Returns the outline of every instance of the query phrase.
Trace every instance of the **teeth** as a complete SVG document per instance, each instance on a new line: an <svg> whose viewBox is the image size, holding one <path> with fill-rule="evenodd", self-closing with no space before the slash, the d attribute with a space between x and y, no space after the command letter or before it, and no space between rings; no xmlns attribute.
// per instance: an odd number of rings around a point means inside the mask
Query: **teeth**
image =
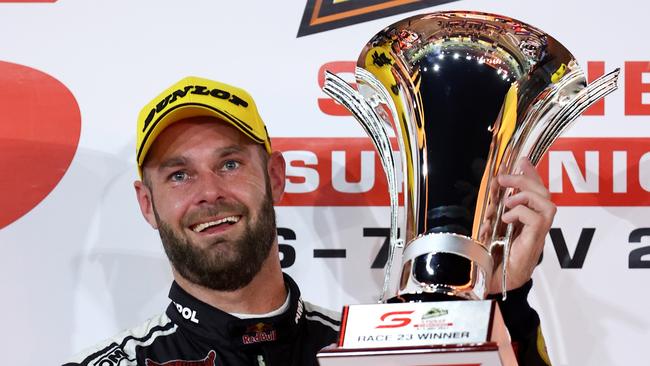
<svg viewBox="0 0 650 366"><path fill-rule="evenodd" d="M219 220L203 223L196 225L192 230L197 233L202 231L210 227L218 225L224 223L235 223L239 221L239 216L228 216L230 217L225 217Z"/></svg>

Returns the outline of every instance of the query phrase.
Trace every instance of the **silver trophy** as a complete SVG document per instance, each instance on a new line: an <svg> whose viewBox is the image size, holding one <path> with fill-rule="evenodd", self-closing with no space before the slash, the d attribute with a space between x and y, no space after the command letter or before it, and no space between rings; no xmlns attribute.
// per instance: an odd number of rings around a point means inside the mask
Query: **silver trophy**
<svg viewBox="0 0 650 366"><path fill-rule="evenodd" d="M616 89L618 69L587 85L585 74L569 51L551 36L528 24L500 15L457 11L434 13L407 18L383 29L366 44L357 61L356 76L358 91L332 73L326 72L324 91L352 112L371 138L377 150L388 181L391 211L389 255L380 302L391 300L410 301L430 301L452 299L485 299L492 276L501 274L505 293L506 269L514 226L502 224L503 200L513 192L498 185L496 177L499 173L516 174L515 163L520 157L528 157L535 166L555 140L587 108ZM404 187L404 215L398 214L398 178L390 140L393 135L398 138ZM405 229L401 238L397 234L400 226ZM401 266L394 265L401 257ZM501 263L503 272L497 273Z"/></svg>

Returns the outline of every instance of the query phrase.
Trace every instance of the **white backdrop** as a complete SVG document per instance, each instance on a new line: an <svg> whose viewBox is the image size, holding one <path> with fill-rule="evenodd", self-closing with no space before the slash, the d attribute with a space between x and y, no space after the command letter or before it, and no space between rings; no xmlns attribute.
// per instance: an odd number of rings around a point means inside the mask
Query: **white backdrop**
<svg viewBox="0 0 650 366"><path fill-rule="evenodd" d="M135 120L140 107L161 90L186 75L198 75L245 87L255 98L277 148L283 149L290 163L289 192L278 213L284 264L301 286L305 299L336 310L346 303L371 302L377 294L382 270L370 268L384 239L381 228L388 228L388 209L383 191L383 176L374 155L363 131L350 116L330 116L319 108L318 72L325 63L347 69L368 39L384 26L415 13L452 9L486 11L510 16L541 28L563 43L585 67L593 61L590 70L623 68L620 90L607 98L604 112L582 117L540 168L560 207L546 246L544 261L537 270L531 300L541 316L550 354L555 365L609 365L650 364L649 267L650 259L650 51L649 5L635 0L596 3L589 1L459 1L296 38L306 1L133 1L63 0L47 3L10 3L0 0L0 167L4 175L0 180L0 277L2 290L0 352L7 365L58 364L70 355L164 310L171 275L157 236L139 215L131 182L137 177L134 152ZM313 249L345 249L345 258L315 258Z"/></svg>

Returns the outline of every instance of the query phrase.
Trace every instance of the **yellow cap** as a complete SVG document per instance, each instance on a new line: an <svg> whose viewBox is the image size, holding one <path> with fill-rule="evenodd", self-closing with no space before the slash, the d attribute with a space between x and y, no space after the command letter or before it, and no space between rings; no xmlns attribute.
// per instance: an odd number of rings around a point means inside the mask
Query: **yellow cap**
<svg viewBox="0 0 650 366"><path fill-rule="evenodd" d="M203 116L211 116L231 124L257 143L263 144L270 155L272 150L266 127L259 114L253 99L247 92L242 89L219 82L197 77L186 77L165 90L145 106L138 115L137 125L136 158L140 176L142 176L142 166L148 151L159 134L171 124L182 119Z"/></svg>

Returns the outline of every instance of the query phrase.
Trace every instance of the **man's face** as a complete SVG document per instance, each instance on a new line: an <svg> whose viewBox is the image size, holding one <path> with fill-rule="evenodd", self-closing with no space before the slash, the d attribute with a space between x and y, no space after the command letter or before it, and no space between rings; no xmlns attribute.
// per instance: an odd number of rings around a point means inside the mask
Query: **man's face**
<svg viewBox="0 0 650 366"><path fill-rule="evenodd" d="M189 281L208 288L223 291L232 291L247 285L259 271L268 256L276 236L275 216L272 202L280 199L284 183L284 161L281 165L282 174L278 174L278 154L267 157L261 145L256 144L229 124L205 117L190 119L174 123L160 134L149 152L143 169L147 185L136 182L139 203L145 217L153 227L158 229L167 255L176 271Z"/></svg>

